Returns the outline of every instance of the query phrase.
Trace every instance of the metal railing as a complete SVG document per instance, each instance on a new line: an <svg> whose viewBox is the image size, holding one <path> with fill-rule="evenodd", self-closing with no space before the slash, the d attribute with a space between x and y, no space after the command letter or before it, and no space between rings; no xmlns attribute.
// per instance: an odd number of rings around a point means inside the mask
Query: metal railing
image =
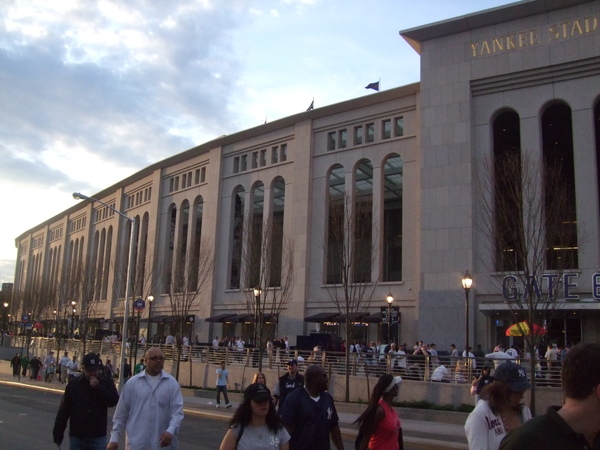
<svg viewBox="0 0 600 450"><path fill-rule="evenodd" d="M352 376L379 376L386 373L402 376L405 380L422 381L430 381L434 371L439 365L444 365L447 371L444 381L449 383L466 384L471 382L485 364L493 365L495 361L487 358L470 358L443 356L413 355L409 354L404 356L373 353L353 353L349 355L349 371ZM259 351L255 348L218 347L199 345L179 346L162 344L146 343L135 346L127 344L126 353L127 357L132 359L133 364L142 357L146 350L151 347L160 347L166 359L188 361L218 365L223 360L228 365L237 365L249 367L258 367ZM327 351L289 350L279 348L263 351L263 368L285 370L289 359L297 359L300 370L311 364L316 364L324 366L329 374L345 374L346 370L345 354L341 352ZM58 349L59 339L32 337L27 347L27 336L8 336L5 340L5 345L29 350L29 355L36 355L43 359L50 351ZM537 386L560 386L560 361L548 366L541 360L536 366L535 376ZM95 340L88 340L85 344L85 352L99 353L117 364L122 344ZM71 355L82 357L83 345L82 340L62 339L60 343L60 351L68 350ZM529 360L519 359L513 361L520 364L529 372ZM499 363L507 361L503 359Z"/></svg>

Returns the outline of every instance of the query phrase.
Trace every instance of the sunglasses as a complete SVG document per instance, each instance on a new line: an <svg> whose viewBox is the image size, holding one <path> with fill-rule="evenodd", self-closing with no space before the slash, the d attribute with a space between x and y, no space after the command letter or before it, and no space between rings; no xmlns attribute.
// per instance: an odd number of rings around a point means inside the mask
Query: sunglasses
<svg viewBox="0 0 600 450"><path fill-rule="evenodd" d="M148 357L147 359L154 361L164 361L164 357L162 356L154 356L152 357Z"/></svg>

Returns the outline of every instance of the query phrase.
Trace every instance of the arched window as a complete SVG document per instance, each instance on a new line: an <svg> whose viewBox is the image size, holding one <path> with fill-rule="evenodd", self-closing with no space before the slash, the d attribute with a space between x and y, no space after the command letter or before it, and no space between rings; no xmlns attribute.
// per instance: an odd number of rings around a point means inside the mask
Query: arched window
<svg viewBox="0 0 600 450"><path fill-rule="evenodd" d="M174 276L175 282L175 292L186 292L190 289L187 285L188 280L187 273L188 267L187 254L190 208L189 203L186 199L182 205L180 212L178 237L176 267Z"/></svg>
<svg viewBox="0 0 600 450"><path fill-rule="evenodd" d="M281 287L283 247L285 194L285 180L281 177L276 177L272 185L272 209L271 232L269 275L270 279L269 286L272 287Z"/></svg>
<svg viewBox="0 0 600 450"><path fill-rule="evenodd" d="M548 107L542 116L542 126L544 177L544 192L546 232L546 257L547 269L553 270L578 268L577 218L576 206L572 122L571 110L566 104L558 103Z"/></svg>
<svg viewBox="0 0 600 450"><path fill-rule="evenodd" d="M94 291L94 300L99 302L101 294L102 278L102 273L104 257L103 253L104 249L105 230L103 228L102 231L96 230L94 237L94 247L95 261L96 263L95 268Z"/></svg>
<svg viewBox="0 0 600 450"><path fill-rule="evenodd" d="M339 165L335 165L331 170L328 179L328 218L327 241L327 267L326 280L327 284L339 284L342 280L342 267L344 259L344 220L346 212L345 203L345 171L343 166Z"/></svg>
<svg viewBox="0 0 600 450"><path fill-rule="evenodd" d="M203 220L203 199L200 195L195 202L193 224L193 228L192 255L190 263L190 286L197 290L198 284L198 273L201 255L202 222Z"/></svg>
<svg viewBox="0 0 600 450"><path fill-rule="evenodd" d="M493 144L494 216L495 226L494 230L495 250L495 265L497 271L510 271L523 270L523 263L526 251L521 244L525 235L523 216L522 181L522 165L520 135L520 119L518 114L512 110L498 114L493 124Z"/></svg>
<svg viewBox="0 0 600 450"><path fill-rule="evenodd" d="M149 215L147 211L143 216L139 225L138 244L139 248L137 258L137 268L135 276L135 295L138 297L145 297L144 286L147 281L146 278L146 268L147 246L148 237Z"/></svg>
<svg viewBox="0 0 600 450"><path fill-rule="evenodd" d="M354 241L353 256L354 262L353 280L357 283L362 283L371 281L371 273L373 264L372 249L373 193L373 167L371 161L363 161L356 167L355 178L354 217Z"/></svg>
<svg viewBox="0 0 600 450"><path fill-rule="evenodd" d="M163 261L165 265L164 277L164 292L168 294L171 290L172 270L175 243L175 234L177 219L177 208L173 204L169 206L167 229L167 245Z"/></svg>
<svg viewBox="0 0 600 450"><path fill-rule="evenodd" d="M241 260L243 240L244 224L245 191L240 185L233 191L232 202L232 214L233 220L231 234L231 263L229 289L240 289L241 267Z"/></svg>
<svg viewBox="0 0 600 450"><path fill-rule="evenodd" d="M110 226L106 234L105 250L104 263L104 268L102 278L102 288L101 299L108 299L108 282L109 278L112 247L113 228Z"/></svg>
<svg viewBox="0 0 600 450"><path fill-rule="evenodd" d="M402 281L402 237L403 181L403 162L400 156L394 155L386 160L384 167L383 194L383 221L383 231L384 235L383 240L383 281Z"/></svg>
<svg viewBox="0 0 600 450"><path fill-rule="evenodd" d="M251 228L251 233L249 245L249 258L244 262L248 268L248 279L244 281L247 283L247 287L254 287L261 286L261 266L264 270L264 261L262 261L263 249L263 226L264 204L264 183L258 182L253 189L252 197Z"/></svg>

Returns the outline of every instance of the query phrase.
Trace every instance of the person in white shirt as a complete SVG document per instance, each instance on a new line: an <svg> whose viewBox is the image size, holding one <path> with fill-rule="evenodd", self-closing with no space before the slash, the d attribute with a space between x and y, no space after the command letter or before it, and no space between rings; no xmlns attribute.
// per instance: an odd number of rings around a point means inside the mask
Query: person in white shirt
<svg viewBox="0 0 600 450"><path fill-rule="evenodd" d="M486 358L493 359L495 369L496 369L503 363L507 361L505 360L515 360L511 356L504 352L504 349L501 347L497 347L497 351L490 353L485 355Z"/></svg>
<svg viewBox="0 0 600 450"><path fill-rule="evenodd" d="M175 450L179 449L177 437L180 426L184 416L183 411L183 400L179 384L173 377L163 370L164 362L164 357L159 347L153 347L147 350L145 358L146 369L128 380L123 389L113 417L113 426L107 450L118 450L120 434L125 430L127 448L150 450L168 449Z"/></svg>
<svg viewBox="0 0 600 450"><path fill-rule="evenodd" d="M67 365L68 371L68 381L69 381L78 375L79 366L78 364L76 355L74 355Z"/></svg>
<svg viewBox="0 0 600 450"><path fill-rule="evenodd" d="M443 365L439 365L433 372L431 379L432 382L442 382L449 383L450 381L450 371Z"/></svg>
<svg viewBox="0 0 600 450"><path fill-rule="evenodd" d="M524 396L525 391L531 388L525 369L516 363L506 362L496 368L493 382L484 388L481 393L482 398L468 417L464 427L470 449L487 450L498 450L502 439L511 431L532 418L529 408L521 403Z"/></svg>
<svg viewBox="0 0 600 450"><path fill-rule="evenodd" d="M65 351L63 356L60 358L59 363L60 368L59 381L64 384L68 383L67 382L68 374L68 366L71 360L70 359L68 355L70 353L67 351Z"/></svg>

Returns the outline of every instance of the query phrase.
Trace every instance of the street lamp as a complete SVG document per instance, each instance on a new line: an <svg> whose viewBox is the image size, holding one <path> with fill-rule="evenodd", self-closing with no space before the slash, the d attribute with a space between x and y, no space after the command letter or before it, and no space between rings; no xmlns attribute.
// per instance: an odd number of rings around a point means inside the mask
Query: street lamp
<svg viewBox="0 0 600 450"><path fill-rule="evenodd" d="M1 340L1 344L3 347L4 343L4 336L6 332L6 327L7 311L9 304L8 302L4 302L3 304L4 308L3 321L2 335Z"/></svg>
<svg viewBox="0 0 600 450"><path fill-rule="evenodd" d="M133 274L132 273L134 266L132 259L133 259L135 239L135 230L136 218L131 218L109 205L96 198L86 196L80 193L73 193L73 198L78 200L82 199L100 203L130 222L131 226L130 239L128 257L128 263L126 283L126 288L124 306L123 327L121 344L120 357L119 382L118 391L121 392L125 381L125 369L124 371L126 356L127 330L129 311L129 300L131 289L131 282L133 278Z"/></svg>
<svg viewBox="0 0 600 450"><path fill-rule="evenodd" d="M392 346L391 345L391 329L393 321L392 320L391 306L394 299L393 294L389 293L386 298L386 300L388 304L388 330L387 337L388 345Z"/></svg>
<svg viewBox="0 0 600 450"><path fill-rule="evenodd" d="M472 286L473 280L467 269L462 278L462 285L465 292L465 322L466 330L465 351L465 355L468 359L469 353L469 296L470 290Z"/></svg>
<svg viewBox="0 0 600 450"><path fill-rule="evenodd" d="M151 328L152 318L151 320L152 312L152 305L154 300L154 296L152 295L148 295L147 299L149 303L148 321L147 338L147 343L151 342L152 335L151 332Z"/></svg>
<svg viewBox="0 0 600 450"><path fill-rule="evenodd" d="M56 338L58 326L57 325L57 314L58 314L57 310L53 310L54 319L53 336Z"/></svg>
<svg viewBox="0 0 600 450"><path fill-rule="evenodd" d="M75 338L74 337L74 319L76 311L75 307L76 303L77 302L73 301L71 303L72 307L72 311L71 330L71 339Z"/></svg>
<svg viewBox="0 0 600 450"><path fill-rule="evenodd" d="M253 291L256 301L256 306L255 313L256 317L255 324L256 327L255 334L256 335L255 342L257 342L259 359L258 366L258 372L262 371L262 334L262 318L260 300L261 302L261 295L262 291L259 287L255 287Z"/></svg>

